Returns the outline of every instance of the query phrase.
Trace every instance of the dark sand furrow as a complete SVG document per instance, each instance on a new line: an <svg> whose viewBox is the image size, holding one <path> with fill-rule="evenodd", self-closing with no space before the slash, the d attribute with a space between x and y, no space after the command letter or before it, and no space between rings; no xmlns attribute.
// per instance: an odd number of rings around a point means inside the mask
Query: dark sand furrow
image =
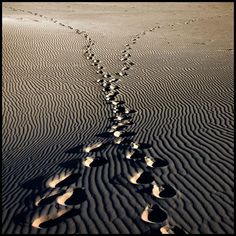
<svg viewBox="0 0 236 236"><path fill-rule="evenodd" d="M182 197L181 203L185 204L182 206L189 215L189 218L185 218L185 223L187 223L187 225L191 225L193 228L198 227L199 222L202 222L203 220L208 214L207 210L204 208L204 204L200 203L199 202L199 198L197 198L190 185L189 184L189 180L186 179L186 176L176 175L169 179L175 181L176 181L179 187L180 192L182 190L180 189L185 189L185 193ZM183 221L182 217L179 218L179 219L175 217L176 222L177 221ZM195 217L190 217L191 215Z"/></svg>
<svg viewBox="0 0 236 236"><path fill-rule="evenodd" d="M177 185L179 186L178 183ZM194 191L193 190L193 192L194 192ZM200 198L201 200L201 197Z"/></svg>
<svg viewBox="0 0 236 236"><path fill-rule="evenodd" d="M207 213L210 209L209 210L209 206L207 206L207 209L205 205L204 211L201 211L200 214L202 219L206 217L206 215L210 214L208 213ZM188 195L189 195L188 199L193 199L196 197L190 196L191 190L190 190ZM198 207L200 206L196 207L193 212L193 208L191 211L192 213L197 211L197 209L202 209ZM185 188L188 188L188 182L186 182ZM207 211L206 213L203 213L206 209ZM221 219L217 222L221 222L222 219ZM183 178L181 182L184 183ZM218 213L219 217L221 214ZM216 213L217 211L219 209L216 209ZM215 205L213 204L212 204L213 206ZM203 205L204 207L204 204Z"/></svg>
<svg viewBox="0 0 236 236"><path fill-rule="evenodd" d="M126 200L128 199L123 196L116 196L119 198L119 202L121 202L121 203L124 207L125 212L126 212L124 217L121 217L126 219L123 221L125 225L129 230L132 234L142 233L142 229L138 223L137 225L136 218L137 220L140 216L139 217L139 212L141 212L142 207L137 205L136 204L132 206L131 200L130 202ZM129 207L131 206L133 207L131 208Z"/></svg>
<svg viewBox="0 0 236 236"><path fill-rule="evenodd" d="M99 207L98 211L100 211L99 215L101 216L101 219L106 225L108 232L112 232L111 229L112 229L110 225L104 222L109 222L110 218L107 208L109 204L106 203L105 200L110 194L108 193L106 193L106 186L103 181L99 181L99 182L97 181L96 189L93 189L93 192L97 192L96 197L98 204L99 202ZM102 175L104 175L104 168L102 165L101 167L96 169L96 174L95 172L96 178L96 179L100 179L102 180Z"/></svg>
<svg viewBox="0 0 236 236"><path fill-rule="evenodd" d="M226 156L230 155L229 154L229 152L223 145L221 146L217 145L216 147L215 142L211 141L212 137L212 136L206 134L207 126L204 131L203 128L197 127L199 128L195 129L194 136L195 140L197 138L199 143L204 150L205 152L209 152L209 150L211 154L212 152L216 154L216 156L221 156L222 152L224 155L224 159L229 159L230 162L230 158ZM219 143L219 142L220 141L216 142ZM208 145L205 144L207 143Z"/></svg>
<svg viewBox="0 0 236 236"><path fill-rule="evenodd" d="M196 132L201 133L201 135L205 135L206 136L210 139L213 139L216 144L218 144L214 147L218 149L220 153L222 153L227 156L228 154L228 150L229 146L222 145L222 141L221 143L220 140L218 140L217 136L214 137L213 135L209 136L208 133L210 133L211 129L210 130L207 126L203 127L199 127L197 124L196 127L196 128L192 130L193 129L187 129L183 130L183 135L184 134L192 134L194 130L194 134ZM177 120L178 124L179 127L183 127L181 128L184 129L185 128L183 124L184 123L180 123L181 120ZM193 120L191 118L189 122L191 124L193 124ZM183 114L188 113L190 112L183 112ZM205 123L207 123L203 121L203 125ZM192 138L193 142L195 142L194 138L193 140ZM192 112L191 112L192 114L194 113ZM186 108L188 108L187 106ZM201 114L201 111L200 112Z"/></svg>
<svg viewBox="0 0 236 236"><path fill-rule="evenodd" d="M182 153L186 153L186 157L188 157L189 161L190 166L196 163L194 163L195 158L191 160L192 159L189 159L191 156L192 149L187 147L186 144L184 145L181 143L183 135L184 132L180 132L182 133L182 135L177 133L172 133L173 139L174 139L172 143L175 143L175 147L178 151ZM208 171L210 176L214 176L215 184L217 184L219 186L216 188L220 189L225 187L225 181L223 182L217 175L216 176L214 171L212 171L210 172L211 169L206 167ZM199 171L198 173L200 177L204 176L207 178L202 179L206 184L208 179L207 177L209 175L204 173L207 173L201 169L198 170L198 165L194 165L194 167L195 171ZM206 188L209 188L212 184L213 183L209 183L209 186ZM192 156L197 156L193 154L192 154ZM224 178L224 176L221 177ZM170 135L169 133L168 136ZM180 127L179 125L178 127ZM169 140L171 140L170 138ZM202 168L204 168L203 166ZM200 162L199 163L200 165Z"/></svg>
<svg viewBox="0 0 236 236"><path fill-rule="evenodd" d="M87 233L95 233L104 232L108 233L109 232L106 225L104 223L101 212L102 212L101 207L101 205L97 198L99 193L98 193L96 185L96 178L95 173L96 175L96 171L94 168L88 169L88 167L85 173L86 178L84 184L86 187L87 185L88 195L87 193L88 199L88 203L90 206L87 211L87 213L92 221L94 222L94 228L89 228L89 232Z"/></svg>
<svg viewBox="0 0 236 236"><path fill-rule="evenodd" d="M198 152L200 154L199 158L200 157L201 162L203 161L205 165L215 173L216 173L217 168L215 167L217 166L213 166L208 163L215 159L215 155L213 155L206 149L205 153L202 149L203 145L197 145L197 148L196 145L192 146L193 145L186 145L186 147L187 147L194 152L195 152L196 155L196 157ZM221 167L220 172L221 172L225 174L224 177L225 178L229 180L226 182L230 183L232 181L228 179L228 171L229 170L233 171L231 166L230 163L226 162L223 161L224 164L227 164L225 165L229 167L225 169L223 165L223 170ZM189 140L191 139L192 140L193 136L197 141L196 136L189 134L190 135L186 138ZM219 160L221 161L222 160L218 158L218 160ZM223 154L222 156L224 156Z"/></svg>

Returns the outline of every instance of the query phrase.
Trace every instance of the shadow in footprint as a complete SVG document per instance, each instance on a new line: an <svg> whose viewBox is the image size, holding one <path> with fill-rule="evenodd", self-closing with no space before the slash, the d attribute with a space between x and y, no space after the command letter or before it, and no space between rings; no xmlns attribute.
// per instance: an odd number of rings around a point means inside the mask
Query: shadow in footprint
<svg viewBox="0 0 236 236"><path fill-rule="evenodd" d="M168 162L166 160L160 159L156 159L154 163L153 164L154 169L156 167L163 167L168 166ZM148 168L150 168L149 166Z"/></svg>
<svg viewBox="0 0 236 236"><path fill-rule="evenodd" d="M67 150L68 151L64 151L66 152L64 153L71 154L81 153L83 149L83 145L79 145L75 147Z"/></svg>
<svg viewBox="0 0 236 236"><path fill-rule="evenodd" d="M56 198L66 192L64 191L61 192L56 194L45 198L46 199L42 199L38 202L37 206L43 206L53 203L56 199Z"/></svg>
<svg viewBox="0 0 236 236"><path fill-rule="evenodd" d="M143 153L139 150L135 149L136 150L130 150L132 151L125 152L126 158L127 160L132 161L140 161L144 162L145 154ZM131 156L128 158L129 153Z"/></svg>
<svg viewBox="0 0 236 236"><path fill-rule="evenodd" d="M86 157L83 162L84 166L92 168L93 167L98 167L106 164L107 163L108 163L107 159L100 157Z"/></svg>
<svg viewBox="0 0 236 236"><path fill-rule="evenodd" d="M72 205L72 206L75 205L81 204L83 202L87 199L87 196L84 189L82 188L76 188L76 190L75 188L71 197L65 201L65 204L69 206Z"/></svg>
<svg viewBox="0 0 236 236"><path fill-rule="evenodd" d="M76 182L81 175L80 173L76 173L78 174L73 174L71 175L67 178L56 184L55 187L63 187L68 186Z"/></svg>
<svg viewBox="0 0 236 236"><path fill-rule="evenodd" d="M65 221L66 219L71 218L79 214L80 213L80 209L73 209L75 208L71 209L70 211L55 219L49 220L40 224L40 228L47 228L55 226Z"/></svg>
<svg viewBox="0 0 236 236"><path fill-rule="evenodd" d="M30 221L27 217L30 211L23 211L13 216L13 222L17 225L23 226L24 225L30 225Z"/></svg>
<svg viewBox="0 0 236 236"><path fill-rule="evenodd" d="M158 223L165 221L167 219L167 215L166 212L164 212L156 203L152 208L153 211L150 212L148 218L150 221Z"/></svg>
<svg viewBox="0 0 236 236"><path fill-rule="evenodd" d="M43 189L43 188L45 184L45 176L40 176L36 177L32 179L20 184L21 187L27 189Z"/></svg>
<svg viewBox="0 0 236 236"><path fill-rule="evenodd" d="M161 191L159 195L161 198L170 198L175 196L176 194L176 192L174 188L169 185L166 184L161 186L165 189Z"/></svg>
<svg viewBox="0 0 236 236"><path fill-rule="evenodd" d="M153 180L154 182L154 179L150 172L143 172L137 180L137 183L140 184L150 184Z"/></svg>

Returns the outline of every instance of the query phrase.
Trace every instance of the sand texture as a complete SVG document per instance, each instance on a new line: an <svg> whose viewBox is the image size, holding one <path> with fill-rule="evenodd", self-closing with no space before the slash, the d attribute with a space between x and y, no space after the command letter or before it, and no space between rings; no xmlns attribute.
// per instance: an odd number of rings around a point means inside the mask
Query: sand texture
<svg viewBox="0 0 236 236"><path fill-rule="evenodd" d="M233 58L234 54L233 35L233 3L59 3L16 3L4 2L3 7L2 44L3 48L2 105L2 154L2 234L122 234L170 234L174 233L205 234L234 233L234 147Z"/></svg>

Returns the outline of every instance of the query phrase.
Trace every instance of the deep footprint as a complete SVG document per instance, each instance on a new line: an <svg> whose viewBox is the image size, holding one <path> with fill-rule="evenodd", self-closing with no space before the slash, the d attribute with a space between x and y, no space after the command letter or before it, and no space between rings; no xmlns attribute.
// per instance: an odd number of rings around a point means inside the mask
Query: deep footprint
<svg viewBox="0 0 236 236"><path fill-rule="evenodd" d="M62 176L54 178L53 180L49 181L48 182L48 186L52 188L55 188L68 186L76 182L81 175L79 173L75 174L74 174L68 173L70 174L63 174Z"/></svg>
<svg viewBox="0 0 236 236"><path fill-rule="evenodd" d="M160 223L166 220L167 219L167 215L165 211L161 209L158 205L153 205L155 206L146 206L146 207L141 216L141 219L146 222L151 223Z"/></svg>
<svg viewBox="0 0 236 236"><path fill-rule="evenodd" d="M130 178L130 182L134 184L149 184L154 181L154 179L150 172L145 172L141 170L142 171L137 172L132 176Z"/></svg>
<svg viewBox="0 0 236 236"><path fill-rule="evenodd" d="M57 203L61 205L68 206L74 206L80 204L86 200L86 194L84 188L76 188L68 191L61 196L60 195L57 199Z"/></svg>

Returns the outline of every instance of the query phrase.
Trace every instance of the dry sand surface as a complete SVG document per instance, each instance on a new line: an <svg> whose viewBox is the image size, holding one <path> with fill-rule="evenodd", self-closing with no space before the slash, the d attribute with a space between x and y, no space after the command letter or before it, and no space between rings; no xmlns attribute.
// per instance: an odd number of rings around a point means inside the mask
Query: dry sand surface
<svg viewBox="0 0 236 236"><path fill-rule="evenodd" d="M233 168L233 56L234 52L233 37L233 3L42 3L5 3L3 5L3 80L2 85L3 117L2 220L2 233L33 234L127 233L131 234L172 233L182 232L193 234L234 233Z"/></svg>

